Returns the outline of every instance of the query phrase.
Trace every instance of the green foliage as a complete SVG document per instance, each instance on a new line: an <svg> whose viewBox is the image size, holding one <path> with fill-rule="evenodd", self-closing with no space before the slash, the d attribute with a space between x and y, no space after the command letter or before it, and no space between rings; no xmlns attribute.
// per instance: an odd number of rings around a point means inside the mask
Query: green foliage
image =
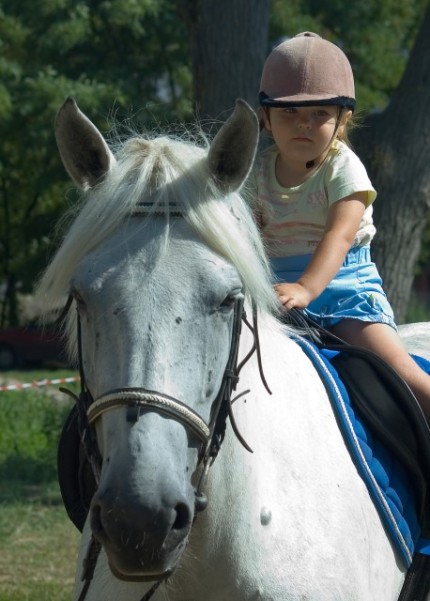
<svg viewBox="0 0 430 601"><path fill-rule="evenodd" d="M60 215L66 210L69 199L65 192L70 186L59 158L54 138L53 121L57 110L67 96L75 96L103 132L110 128L110 115L114 113L117 121L131 118L140 128L154 120L188 118L191 112L190 79L189 69L183 69L187 62L187 37L175 13L175 3L167 0L91 0L79 2L72 0L42 0L35 5L31 0L4 0L0 6L0 283L6 284L6 298L0 317L0 326L18 321L17 290L28 293L55 249L56 243L51 234Z"/></svg>
<svg viewBox="0 0 430 601"><path fill-rule="evenodd" d="M67 96L73 95L104 133L110 129L112 120L141 129L159 124L190 120L192 116L192 91L191 54L189 34L180 16L183 1L171 0L38 0L0 0L0 284L6 288L6 297L2 308L0 298L0 326L19 321L16 291L30 292L36 279L55 249L57 241L52 235L55 223L75 197L69 192L71 186L60 162L53 133L53 122L56 111ZM271 42L307 30L313 30L339 44L348 53L355 71L358 103L360 110L381 110L387 103L400 78L428 0L364 0L360 2L337 0L323 4L318 0L272 0ZM194 6L198 0L185 0Z"/></svg>
<svg viewBox="0 0 430 601"><path fill-rule="evenodd" d="M0 479L11 479L34 483L42 481L48 481L56 478L56 456L58 440L63 424L70 409L69 404L60 403L55 399L38 390L2 392L0 399L1 406L0 417Z"/></svg>

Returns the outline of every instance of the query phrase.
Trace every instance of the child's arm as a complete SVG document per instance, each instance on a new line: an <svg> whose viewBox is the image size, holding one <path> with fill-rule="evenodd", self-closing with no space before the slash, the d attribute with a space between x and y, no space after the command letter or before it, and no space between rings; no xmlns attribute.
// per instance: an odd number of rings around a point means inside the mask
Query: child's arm
<svg viewBox="0 0 430 601"><path fill-rule="evenodd" d="M341 266L347 253L352 245L366 207L368 195L365 191L351 195L334 203L330 208L323 237L318 245L306 270L296 283L289 284L285 283L275 285L275 289L281 302L286 309L296 308L306 308L310 302L319 296L336 274Z"/></svg>

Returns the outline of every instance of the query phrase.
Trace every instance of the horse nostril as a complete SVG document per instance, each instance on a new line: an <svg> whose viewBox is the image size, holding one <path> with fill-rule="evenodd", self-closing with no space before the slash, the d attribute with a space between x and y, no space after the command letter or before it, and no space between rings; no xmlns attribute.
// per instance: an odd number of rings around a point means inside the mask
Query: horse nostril
<svg viewBox="0 0 430 601"><path fill-rule="evenodd" d="M186 528L190 525L191 519L191 513L188 507L185 503L178 503L175 508L176 513L176 517L174 522L172 526L172 530L180 530Z"/></svg>

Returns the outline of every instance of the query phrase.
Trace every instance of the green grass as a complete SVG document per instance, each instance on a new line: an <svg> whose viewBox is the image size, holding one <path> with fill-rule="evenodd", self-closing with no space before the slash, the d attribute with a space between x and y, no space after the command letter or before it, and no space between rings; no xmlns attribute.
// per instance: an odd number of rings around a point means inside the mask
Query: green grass
<svg viewBox="0 0 430 601"><path fill-rule="evenodd" d="M45 388L0 393L0 601L71 601L79 534L67 517L56 480L56 448L64 419L70 409L70 401L66 399L61 401L53 391ZM0 374L0 384L12 380L28 382L45 378L52 379L77 374L73 372L38 372L10 372Z"/></svg>
<svg viewBox="0 0 430 601"><path fill-rule="evenodd" d="M55 462L57 444L62 425L70 409L70 401L59 401L57 397L50 396L42 389L29 389L22 391L2 391L0 397L0 476L1 480L10 478L33 482L46 481L55 478L56 473Z"/></svg>
<svg viewBox="0 0 430 601"><path fill-rule="evenodd" d="M74 575L79 534L67 518L56 483L46 483L42 485L24 485L20 482L8 481L0 497L0 601L70 601L72 595Z"/></svg>

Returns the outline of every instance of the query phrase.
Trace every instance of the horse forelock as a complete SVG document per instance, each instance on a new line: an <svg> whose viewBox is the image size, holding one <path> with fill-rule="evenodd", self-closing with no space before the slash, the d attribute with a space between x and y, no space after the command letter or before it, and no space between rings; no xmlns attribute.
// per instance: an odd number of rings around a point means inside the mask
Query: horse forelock
<svg viewBox="0 0 430 601"><path fill-rule="evenodd" d="M209 173L206 159L208 148L202 148L193 143L164 136L151 139L135 136L125 141L115 152L116 162L98 185L82 194L80 202L70 216L74 220L54 258L41 278L37 292L47 310L61 307L68 295L71 278L77 266L84 256L104 242L123 223L145 203L149 208L141 219L153 219L152 213L163 212L168 223L172 211L181 213L198 235L214 250L231 262L237 269L249 296L259 308L266 312L272 312L276 306L276 300L270 284L270 272L260 236L250 211L239 192L233 192L223 198ZM74 329L73 316L69 322L70 332Z"/></svg>

